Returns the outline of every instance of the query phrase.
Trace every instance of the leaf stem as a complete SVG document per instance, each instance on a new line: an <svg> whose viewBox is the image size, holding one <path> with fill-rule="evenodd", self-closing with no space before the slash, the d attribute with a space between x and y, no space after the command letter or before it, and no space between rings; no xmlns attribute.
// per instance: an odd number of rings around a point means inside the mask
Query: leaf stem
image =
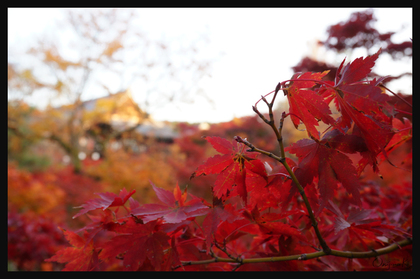
<svg viewBox="0 0 420 279"><path fill-rule="evenodd" d="M379 85L388 91L396 97L405 103L412 108L412 104L411 104L403 98L386 87L383 84Z"/></svg>
<svg viewBox="0 0 420 279"><path fill-rule="evenodd" d="M412 115L412 113L405 111L395 108L394 109L394 110L399 112L402 113L409 115Z"/></svg>

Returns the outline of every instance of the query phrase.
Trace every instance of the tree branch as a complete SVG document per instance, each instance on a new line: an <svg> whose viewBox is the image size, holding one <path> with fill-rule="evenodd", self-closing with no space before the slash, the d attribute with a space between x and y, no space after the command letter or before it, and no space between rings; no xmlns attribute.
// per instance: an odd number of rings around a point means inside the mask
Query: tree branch
<svg viewBox="0 0 420 279"><path fill-rule="evenodd" d="M270 152L257 148L246 140L238 136L233 137L237 141L246 145L251 148L247 151L253 152L252 151L260 153L273 158L283 164L297 188L303 200L308 211L309 217L311 219L311 223L314 229L321 246L324 251L329 254L331 250L323 238L318 228L318 224L315 217L310 205L309 201L305 193L303 188L300 184L298 180L290 167L286 161L284 157L280 157L275 155Z"/></svg>
<svg viewBox="0 0 420 279"><path fill-rule="evenodd" d="M226 258L220 257L213 257L215 258L199 261L181 261L181 265L175 267L172 269L176 269L181 266L206 264L218 262L231 262L241 264L255 263L270 262L275 262L295 260L306 260L323 257L327 255L333 255L338 257L351 258L368 258L375 257L393 252L394 251L405 246L412 244L412 238L407 238L400 241L389 245L383 248L368 251L360 252L343 251L331 249L329 254L324 251L320 251L311 253L283 256L273 257L265 257L257 258L245 259L238 257L237 258L233 257Z"/></svg>
<svg viewBox="0 0 420 279"><path fill-rule="evenodd" d="M276 135L277 140L279 144L281 156L277 156L269 152L257 148L246 140L239 137L234 137L237 141L241 142L251 148L249 151L253 151L258 152L275 159L283 164L290 176L298 190L304 202L307 209L312 226L314 229L320 244L325 253L328 254L332 251L331 250L323 238L318 228L318 224L315 217L303 188L285 159L285 154L282 136L281 135L283 124L286 115L283 111L282 115L279 128L276 127L274 120L273 110L272 110L274 102L278 92L282 88L282 83L279 83L276 88L271 102L269 103L263 95L262 100L266 103L269 109L269 116L270 120L267 120L258 110L254 105L253 109L260 117L266 123L270 126Z"/></svg>

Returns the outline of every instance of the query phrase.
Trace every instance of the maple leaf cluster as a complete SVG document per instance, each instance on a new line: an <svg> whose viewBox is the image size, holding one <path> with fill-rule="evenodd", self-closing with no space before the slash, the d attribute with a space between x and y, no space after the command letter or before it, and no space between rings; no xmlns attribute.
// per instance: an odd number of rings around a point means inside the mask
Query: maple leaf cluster
<svg viewBox="0 0 420 279"><path fill-rule="evenodd" d="M132 198L136 191L121 190L118 195L111 193L98 193L99 198L88 200L74 217L88 213L93 222L82 229L83 237L75 232L63 231L72 246L59 251L46 261L66 263L65 270L157 270L344 270L365 269L372 265L364 258L390 253L394 247L401 247L396 253L405 257L410 256L412 222L410 181L397 187L405 194L398 197L400 211L396 212L388 206L394 193L385 191L360 178L369 165L375 174L379 174L379 163L387 161L392 164L388 156L401 145L410 144L412 129L411 120L394 118L395 112L389 102L390 98L381 86L382 78L370 80L366 79L381 51L373 55L357 59L346 65L342 62L333 81L322 81L328 72L295 74L291 79L278 84L271 104L263 97L270 110L270 120L266 119L254 105L254 111L273 128L280 146L280 155L265 151L238 136L230 140L214 136L204 136L205 140L219 153L200 164L192 174L191 179L200 176L216 176L210 201L192 195L186 186L183 190L177 184L172 192L151 184L159 203L141 204ZM296 127L305 125L308 137L284 148L281 135L282 124L288 116ZM289 102L289 113L283 112L279 127L275 126L272 116L272 106L277 94L282 91ZM263 155L276 160L280 164L273 166L262 160ZM334 263L322 255L335 255L338 259ZM335 106L340 115L334 118L330 106ZM328 128L319 132L319 122L325 123ZM106 242L96 237L104 234L108 236ZM304 262L310 258L320 258L317 262ZM286 152L294 156L285 157Z"/></svg>
<svg viewBox="0 0 420 279"><path fill-rule="evenodd" d="M298 157L298 167L296 174L303 187L310 185L314 177L318 178L318 187L321 194L322 207L324 207L327 200L331 198L338 182L353 196L354 204L360 205L360 185L358 178L367 165L371 165L375 173L379 173L377 156L388 158L386 150L400 131L393 123L393 109L388 102L390 98L379 85L384 78L370 80L366 80L381 50L375 54L364 58L358 58L345 66L343 61L338 69L334 82L322 82L320 87L313 89L314 83L327 73L306 73L299 75L287 86L283 90L289 101L291 118L296 127L302 122L305 126L310 139L303 139L287 147L285 151L294 154ZM323 133L322 138L315 126L319 126L318 121L322 121L329 126L330 131ZM332 112L327 104L333 103L341 115L335 119L331 118ZM358 154L362 157L354 167L348 154Z"/></svg>

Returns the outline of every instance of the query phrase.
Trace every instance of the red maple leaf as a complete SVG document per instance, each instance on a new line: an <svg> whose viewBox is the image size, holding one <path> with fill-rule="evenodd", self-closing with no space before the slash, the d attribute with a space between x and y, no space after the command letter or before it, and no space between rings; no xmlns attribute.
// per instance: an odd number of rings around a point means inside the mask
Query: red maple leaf
<svg viewBox="0 0 420 279"><path fill-rule="evenodd" d="M115 223L120 223L117 219L114 211L107 209L109 210L104 210L103 213L99 216L92 216L88 215L88 216L93 222L82 228L76 231L76 232L85 231L89 231L89 233L86 233L85 236L86 240L85 245L88 245L90 242L99 232L108 230L109 226L113 226L111 225Z"/></svg>
<svg viewBox="0 0 420 279"><path fill-rule="evenodd" d="M206 238L206 244L207 252L209 252L213 238L212 236L216 231L218 227L221 223L225 221L230 222L234 221L240 217L233 213L233 209L231 204L224 205L222 200L215 197L213 199L213 205L210 211L205 218L203 222L203 228Z"/></svg>
<svg viewBox="0 0 420 279"><path fill-rule="evenodd" d="M132 215L140 217L144 223L146 223L161 218L167 223L180 223L185 220L192 217L204 215L208 212L208 207L198 198L191 194L189 194L192 199L187 201L188 194L185 187L183 194L181 191L178 184L176 186L173 193L164 189L158 187L151 183L154 190L159 200L165 204L147 204L136 208L131 211Z"/></svg>
<svg viewBox="0 0 420 279"><path fill-rule="evenodd" d="M94 248L93 241L89 241L88 245L86 245L86 240L77 234L71 231L66 230L59 228L63 231L66 238L73 247L64 248L58 251L55 255L49 258L44 261L50 262L67 263L62 271L90 271L98 269L98 249ZM85 232L85 238L87 238L87 232Z"/></svg>
<svg viewBox="0 0 420 279"><path fill-rule="evenodd" d="M342 115L353 119L355 126L353 129L353 134L361 136L364 140L368 151L363 158L373 167L374 172L379 172L376 156L381 153L387 157L384 148L392 138L394 134L391 123L391 118L388 123L382 122L377 121L372 117L356 110L343 100L339 98L339 102L343 110ZM362 169L358 172L360 173Z"/></svg>
<svg viewBox="0 0 420 279"><path fill-rule="evenodd" d="M110 207L117 206L123 206L126 202L136 191L132 190L131 192L126 192L128 191L124 188L120 191L120 195L116 195L113 193L105 192L107 193L95 193L100 196L100 198L92 199L88 201L84 204L75 208L84 208L74 216L73 215L73 219L90 211L97 209L101 209L105 210Z"/></svg>
<svg viewBox="0 0 420 279"><path fill-rule="evenodd" d="M172 267L176 266L181 265L180 256L176 247L175 240L175 236L172 236L171 240L171 244L170 247L165 254L164 260L162 264L162 271L172 271Z"/></svg>
<svg viewBox="0 0 420 279"><path fill-rule="evenodd" d="M292 121L296 128L297 128L301 120L306 127L309 136L319 139L319 133L315 126L319 126L318 121L322 120L325 124L334 124L334 119L330 116L331 112L328 105L324 100L325 99L314 91L310 89L316 85L315 81L310 80L320 80L330 71L325 71L321 73L315 73L307 72L298 76L297 78L293 78L294 80L287 88L283 88L283 90L287 96L289 104L289 111ZM298 81L300 79L303 81Z"/></svg>
<svg viewBox="0 0 420 279"><path fill-rule="evenodd" d="M232 196L239 195L246 204L247 202L247 194L255 188L257 188L265 186L267 182L267 175L264 164L260 160L256 159L257 154L251 152L245 151L246 146L235 141L229 142L228 140L218 137L205 137L206 140L211 143L213 147L223 155L218 154L210 158L196 169L191 178L202 175L215 174L219 174L216 180L213 190L214 195L218 198L226 197L229 192Z"/></svg>
<svg viewBox="0 0 420 279"><path fill-rule="evenodd" d="M388 102L391 98L378 86L383 79L367 81L366 79L381 51L380 49L376 54L364 58L358 58L344 67L345 58L336 73L335 84L330 87L321 87L320 94L325 98L330 98L334 99L336 105L341 112L341 116L334 125L343 132L354 124L353 134L361 136L364 140L369 153L365 153L364 160L368 163L372 165L374 171L378 172L376 157L381 152L386 156L384 149L393 136L394 132L392 128L392 112Z"/></svg>
<svg viewBox="0 0 420 279"><path fill-rule="evenodd" d="M108 229L119 234L104 244L102 248L103 248L99 256L100 259L105 260L121 255L123 258L123 265L125 270L134 271L138 269L144 262L147 258L157 271L161 270L164 256L165 250L170 247L169 243L170 237L165 233L159 230L159 225L160 221L158 220L143 224L136 222L135 218L130 218L123 225L119 224L115 224Z"/></svg>
<svg viewBox="0 0 420 279"><path fill-rule="evenodd" d="M360 205L360 195L359 190L360 186L356 169L353 165L351 159L346 155L328 146L328 137L319 142L309 139L302 139L286 148L284 150L296 155L299 159L298 165L295 174L300 184L304 187L312 182L315 177L318 177L318 187L320 195L320 201L318 210L316 216L324 208L327 201L332 199L339 182L346 189L349 194L352 194L352 199L355 204ZM296 187L292 188L296 191Z"/></svg>
<svg viewBox="0 0 420 279"><path fill-rule="evenodd" d="M381 49L379 49L378 52L373 55L369 56L365 58L360 57L356 59L351 63L347 64L343 69L345 59L343 60L338 69L336 74L335 81L336 86L351 84L359 81L367 77L367 75L371 72L371 68L375 65L375 62L381 52Z"/></svg>
<svg viewBox="0 0 420 279"><path fill-rule="evenodd" d="M334 226L334 230L336 234L344 230L348 230L348 237L355 237L360 240L365 249L369 249L365 240L373 240L382 243L383 239L382 236L389 238L391 238L395 235L409 235L409 234L400 229L399 229L392 225L383 224L380 218L372 218L373 210L350 209L348 215L344 215L340 209L330 200L326 208L336 215Z"/></svg>
<svg viewBox="0 0 420 279"><path fill-rule="evenodd" d="M255 223L255 224L247 226L241 229L243 231L258 235L260 232L268 235L280 235L291 236L301 239L299 240L307 241L305 236L295 227L281 221L281 219L287 218L289 216L294 214L301 213L299 210L287 211L280 213L267 213L261 214L258 208L256 207L251 211L244 210L243 215L246 218Z"/></svg>
<svg viewBox="0 0 420 279"><path fill-rule="evenodd" d="M412 137L412 123L407 118L403 118L403 121L399 120L398 118L394 118L392 122L393 123L393 127L396 131L396 132L385 148L386 152L388 153L392 151L403 144L405 142L411 139ZM383 157L381 152L380 157Z"/></svg>

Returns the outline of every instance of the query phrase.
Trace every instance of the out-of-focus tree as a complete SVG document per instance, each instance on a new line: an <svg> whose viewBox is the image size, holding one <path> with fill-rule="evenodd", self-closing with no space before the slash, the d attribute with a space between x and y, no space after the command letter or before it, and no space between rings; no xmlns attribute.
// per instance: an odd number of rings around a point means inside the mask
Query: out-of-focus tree
<svg viewBox="0 0 420 279"><path fill-rule="evenodd" d="M17 162L20 168L26 169L30 171L36 171L44 169L50 165L50 161L48 157L41 154L34 154L31 149L34 144L38 142L39 137L30 126L29 123L32 116L38 113L37 109L20 100L13 100L8 103L8 160Z"/></svg>
<svg viewBox="0 0 420 279"><path fill-rule="evenodd" d="M351 56L352 52L359 50L364 50L366 55L370 55L377 52L380 47L383 53L388 53L395 63L409 63L412 56L412 42L410 37L405 42L397 43L393 42L393 36L398 32L391 32L381 33L374 27L377 20L374 15L374 10L368 9L360 12L355 12L350 15L349 19L327 27L327 38L323 41L319 41L315 47L323 46L326 50L330 50L337 55L341 53L345 53ZM330 71L324 79L332 81L336 74L337 68L324 61L319 60L316 56L312 57L304 56L296 66L292 67L294 72L322 72L326 70ZM404 117L411 119L412 107L409 105L412 97L408 92L398 92L391 96L391 101L397 108L395 116L401 119ZM383 80L382 85L387 86L392 81L398 80L403 77L408 77L408 82L411 82L412 73L410 71L398 73ZM371 77L376 77L379 75L371 71Z"/></svg>
<svg viewBox="0 0 420 279"><path fill-rule="evenodd" d="M377 30L374 26L377 20L374 15L374 10L369 9L361 12L355 12L351 14L349 19L330 26L326 29L327 37L324 41L318 41L318 46L323 46L326 50L331 50L335 53L345 53L349 55L357 49L364 49L367 55L375 53L380 47L383 53L388 53L395 60L399 60L403 57L412 57L412 42L409 37L406 41L399 43L394 43L391 38L398 32L390 32L382 33ZM296 72L303 72L307 71L320 72L326 70L331 70L326 79L330 80L334 77L337 68L330 65L324 61L320 61L315 57L311 57L305 56L298 64L291 68ZM411 75L411 73L402 73L397 77L390 77L386 82L404 75Z"/></svg>
<svg viewBox="0 0 420 279"><path fill-rule="evenodd" d="M374 16L374 10L370 9L362 12L353 12L348 20L331 26L327 30L328 36L326 40L319 43L327 48L340 52L342 52L358 48L364 48L367 50L374 49L373 53L377 51L376 47L381 47L383 52L389 53L394 59L398 59L404 56L412 56L412 43L407 37L407 41L400 43L393 43L391 39L397 32L392 32L380 33L374 26L374 22L377 20Z"/></svg>
<svg viewBox="0 0 420 279"><path fill-rule="evenodd" d="M32 121L32 128L36 129L36 136L56 142L69 156L76 172L81 172L81 164L78 156L80 148L79 139L90 128L92 135L101 140L101 144L105 145L112 139L121 135L125 130L115 131L104 136L102 131L95 131L103 117L99 113L87 115L83 99L95 89L101 94L125 91L137 80L149 81L159 72L159 84L164 93L157 96L159 92L154 86L140 93L145 95L143 107L137 110L138 122L124 129L133 130L149 117L149 111L155 106L160 106L166 102L191 100L191 93L200 92L197 81L207 75L211 62L197 55L197 46L193 44L172 49L171 42L150 40L143 32L137 29L135 23L137 10L129 9L69 9L65 21L59 25L61 34L57 34L53 39L42 38L27 52L27 62L32 61L34 65L30 66L16 59L9 63L8 84L9 98L48 92L49 104L44 112ZM192 87L184 88L186 83L180 81L187 74L193 77ZM54 101L64 101L67 105L58 109L53 107ZM162 85L169 76L171 83L171 88ZM181 52L183 56L181 64L175 57ZM120 88L110 88L119 83ZM15 127L9 124L9 130ZM97 107L96 112L102 110Z"/></svg>

